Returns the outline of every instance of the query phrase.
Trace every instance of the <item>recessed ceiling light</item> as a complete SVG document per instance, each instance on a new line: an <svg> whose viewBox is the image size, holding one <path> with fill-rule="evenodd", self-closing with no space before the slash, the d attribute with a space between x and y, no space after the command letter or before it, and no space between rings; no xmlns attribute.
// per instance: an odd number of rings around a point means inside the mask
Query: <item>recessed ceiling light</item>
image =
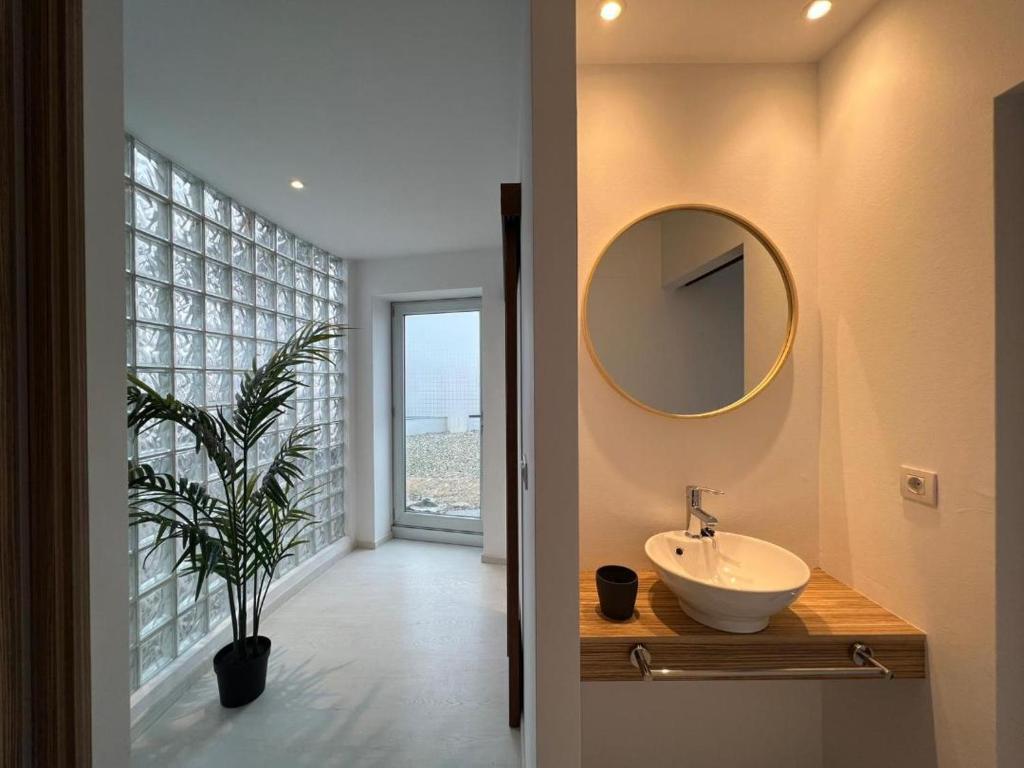
<svg viewBox="0 0 1024 768"><path fill-rule="evenodd" d="M304 183L298 179L294 179L290 181L290 185L293 189L300 190L304 188Z"/></svg>
<svg viewBox="0 0 1024 768"><path fill-rule="evenodd" d="M806 20L815 21L820 19L827 15L831 10L833 4L831 0L812 0L805 8L804 13Z"/></svg>
<svg viewBox="0 0 1024 768"><path fill-rule="evenodd" d="M608 21L614 21L622 14L623 8L623 3L618 0L607 0L601 3L600 10L600 15L603 20Z"/></svg>

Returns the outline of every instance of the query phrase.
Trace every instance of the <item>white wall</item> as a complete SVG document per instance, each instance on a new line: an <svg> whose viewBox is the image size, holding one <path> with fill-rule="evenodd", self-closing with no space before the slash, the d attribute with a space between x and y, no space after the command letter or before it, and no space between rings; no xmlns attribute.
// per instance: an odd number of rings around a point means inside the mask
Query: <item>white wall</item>
<svg viewBox="0 0 1024 768"><path fill-rule="evenodd" d="M885 0L823 62L820 69L821 139L820 299L824 361L821 454L821 563L834 575L921 627L928 635L930 680L911 690L826 685L824 755L828 766L993 766L996 761L995 559L996 555L993 130L995 97L1024 79L1024 5L1018 0ZM903 463L940 472L938 509L903 501L898 492L898 468ZM999 505L999 515L1019 515L1019 509Z"/></svg>
<svg viewBox="0 0 1024 768"><path fill-rule="evenodd" d="M682 525L684 485L697 482L727 491L715 509L729 530L768 536L813 563L817 561L817 446L820 396L815 244L817 124L815 71L809 66L614 65L581 67L579 75L580 171L579 272L587 276L601 251L622 225L651 210L675 203L707 203L734 211L755 223L778 245L793 271L802 311L795 351L779 377L766 391L738 411L711 419L680 422L646 413L622 398L600 378L585 349L580 348L580 555L583 568L620 560L626 564L644 566L643 543L650 534Z"/></svg>
<svg viewBox="0 0 1024 768"><path fill-rule="evenodd" d="M391 343L391 302L479 295L482 301L481 324L482 355L481 362L483 412L481 510L483 529L483 555L490 560L505 558L504 401L504 312L501 251L497 250L403 258L356 260L349 261L351 313L348 321L355 327L350 336L352 384L352 452L351 479L356 541L362 546L374 546L390 536L392 520ZM501 225L497 209L494 215L496 233Z"/></svg>
<svg viewBox="0 0 1024 768"><path fill-rule="evenodd" d="M642 545L653 532L682 527L684 485L699 482L728 492L712 509L726 529L775 540L815 565L818 551L818 486L817 453L820 407L820 352L818 343L816 233L817 92L815 68L808 66L619 65L581 67L579 74L579 272L587 275L599 253L622 226L650 210L681 203L704 203L728 209L755 223L777 244L793 271L801 307L801 321L792 358L768 390L737 411L716 418L678 422L644 412L615 393L597 373L585 349L579 353L580 424L580 561L586 569L611 561L646 568ZM741 743L736 730L773 733L772 724L786 723L763 756L763 765L815 765L821 748L820 684L765 687L763 683L740 683L713 689L728 704L720 717L702 717L712 690L688 685L648 692L605 685L583 685L583 736L588 766L621 765L613 756L631 754L635 764L678 765L685 756L694 766L711 764L725 743L740 765L755 764L754 740ZM614 732L621 739L616 752L604 748ZM622 709L629 712L630 727L622 726Z"/></svg>
<svg viewBox="0 0 1024 768"><path fill-rule="evenodd" d="M92 764L99 767L122 768L129 764L128 588L127 523L127 438L125 408L125 293L123 207L124 140L122 66L122 0L90 0L83 4L84 122L87 388L88 406L91 673L92 681Z"/></svg>
<svg viewBox="0 0 1024 768"><path fill-rule="evenodd" d="M573 0L531 0L528 134L524 151L523 272L521 286L523 301L523 445L531 476L523 498L523 614L525 698L523 730L525 767L572 768L580 764L580 708L578 606L578 507L577 368L574 353L578 341L577 308L571 297L577 292L576 188L575 7Z"/></svg>

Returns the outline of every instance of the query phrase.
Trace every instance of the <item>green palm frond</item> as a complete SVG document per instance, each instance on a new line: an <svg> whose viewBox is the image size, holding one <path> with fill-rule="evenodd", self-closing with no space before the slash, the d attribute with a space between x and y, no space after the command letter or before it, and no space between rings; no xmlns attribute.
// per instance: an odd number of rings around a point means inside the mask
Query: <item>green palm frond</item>
<svg viewBox="0 0 1024 768"><path fill-rule="evenodd" d="M213 495L204 484L158 472L145 462L129 466L130 524L152 524L157 532L146 546L147 555L172 541L178 549L174 569L197 576L196 597L211 574L220 575L227 584L234 639L244 656L251 612L253 637L258 634L260 615L277 567L308 539L304 537L316 521L307 508L318 488L299 490L303 483L303 466L314 449L308 441L317 430L306 426L292 428L264 472L256 471L252 454L260 438L271 430L292 401L301 382L295 368L313 363L330 362L329 342L347 332L347 327L317 322L300 329L259 367L255 362L244 376L232 413L208 410L160 393L135 376L129 375L128 398L128 427L137 433L168 421L185 429L195 438L195 452L205 451L217 470L223 497Z"/></svg>

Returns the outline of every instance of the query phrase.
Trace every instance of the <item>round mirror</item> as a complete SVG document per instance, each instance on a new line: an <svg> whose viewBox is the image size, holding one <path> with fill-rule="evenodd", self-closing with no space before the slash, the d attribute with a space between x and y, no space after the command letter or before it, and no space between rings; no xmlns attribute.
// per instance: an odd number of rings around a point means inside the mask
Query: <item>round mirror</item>
<svg viewBox="0 0 1024 768"><path fill-rule="evenodd" d="M583 331L586 344L600 372L618 392L645 409L677 418L703 417L730 410L755 396L774 378L789 354L796 328L796 295L791 275L780 253L762 232L734 214L706 206L691 205L670 208L647 215L622 231L601 254L588 280L583 307Z"/></svg>

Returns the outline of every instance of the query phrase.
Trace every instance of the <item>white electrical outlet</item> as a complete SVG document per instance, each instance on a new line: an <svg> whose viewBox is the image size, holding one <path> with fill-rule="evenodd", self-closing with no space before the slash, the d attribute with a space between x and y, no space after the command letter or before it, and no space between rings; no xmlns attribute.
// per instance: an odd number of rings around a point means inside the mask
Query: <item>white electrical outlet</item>
<svg viewBox="0 0 1024 768"><path fill-rule="evenodd" d="M900 487L902 496L906 499L933 507L937 506L937 473L905 466L901 466Z"/></svg>

